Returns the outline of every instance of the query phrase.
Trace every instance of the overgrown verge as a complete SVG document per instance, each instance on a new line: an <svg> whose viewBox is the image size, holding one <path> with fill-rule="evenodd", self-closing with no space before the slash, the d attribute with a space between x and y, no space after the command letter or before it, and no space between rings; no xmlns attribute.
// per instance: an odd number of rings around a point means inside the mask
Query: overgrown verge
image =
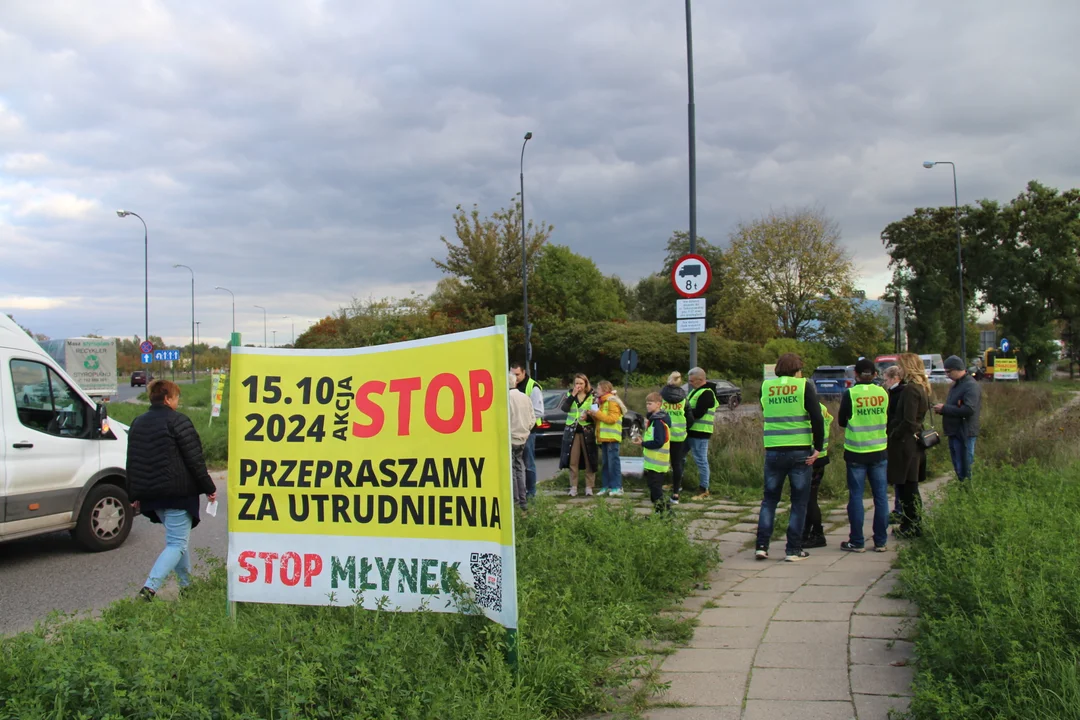
<svg viewBox="0 0 1080 720"><path fill-rule="evenodd" d="M558 512L550 500L542 498L517 526L521 672L516 678L506 663L504 630L480 617L433 613L401 614L357 609L243 605L235 623L225 616L225 574L218 566L178 602L117 602L98 620L52 620L33 631L0 641L0 718L88 717L309 718L319 717L481 719L562 717L607 709L613 702L609 689L627 684L642 670L613 660L635 654L642 640L684 639L689 626L658 614L715 563L714 551L690 542L681 522L636 516L629 503Z"/></svg>

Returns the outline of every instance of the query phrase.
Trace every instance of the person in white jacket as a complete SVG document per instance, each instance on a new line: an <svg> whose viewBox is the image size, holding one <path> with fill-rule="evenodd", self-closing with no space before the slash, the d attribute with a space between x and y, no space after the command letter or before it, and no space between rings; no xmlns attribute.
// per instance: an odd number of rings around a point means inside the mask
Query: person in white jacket
<svg viewBox="0 0 1080 720"><path fill-rule="evenodd" d="M509 389L509 422L512 445L512 472L514 501L523 511L526 507L527 502L526 487L525 447L535 422L535 415L531 399L517 389L518 380L515 374L511 372L508 377Z"/></svg>

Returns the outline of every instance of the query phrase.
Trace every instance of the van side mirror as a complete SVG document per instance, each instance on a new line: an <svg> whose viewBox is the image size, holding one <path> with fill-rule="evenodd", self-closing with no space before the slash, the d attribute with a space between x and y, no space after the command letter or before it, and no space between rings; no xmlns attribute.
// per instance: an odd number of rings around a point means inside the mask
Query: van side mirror
<svg viewBox="0 0 1080 720"><path fill-rule="evenodd" d="M94 420L93 424L95 436L101 438L115 438L109 426L107 407L104 403L99 403L95 405L94 414Z"/></svg>

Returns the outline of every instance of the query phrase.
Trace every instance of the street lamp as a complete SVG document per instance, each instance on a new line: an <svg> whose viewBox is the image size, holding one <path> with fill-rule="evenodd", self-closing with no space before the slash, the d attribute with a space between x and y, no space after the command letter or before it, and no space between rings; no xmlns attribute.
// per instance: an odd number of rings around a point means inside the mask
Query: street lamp
<svg viewBox="0 0 1080 720"><path fill-rule="evenodd" d="M144 334L143 341L149 340L148 319L148 231L145 221L136 213L124 210L117 210L117 215L122 218L131 215L136 217L141 221L144 226Z"/></svg>
<svg viewBox="0 0 1080 720"><path fill-rule="evenodd" d="M266 318L266 310L263 306L255 305L253 306L263 311L264 319L264 348L267 347L267 341Z"/></svg>
<svg viewBox="0 0 1080 720"><path fill-rule="evenodd" d="M201 342L200 338L201 330L201 321L196 321L196 344Z"/></svg>
<svg viewBox="0 0 1080 720"><path fill-rule="evenodd" d="M294 323L290 316L283 316L282 320L283 319L290 319L290 325L292 341L291 345L295 346L295 334Z"/></svg>
<svg viewBox="0 0 1080 720"><path fill-rule="evenodd" d="M217 286L214 290L220 290L228 292L232 297L232 334L235 334L235 296L233 292L227 288ZM231 345L231 338L230 343Z"/></svg>
<svg viewBox="0 0 1080 720"><path fill-rule="evenodd" d="M958 198L956 171L955 164L950 161L923 161L923 168L931 169L938 164L945 164L951 166L954 184L954 202L957 245L957 254L960 300L960 326L961 354L966 369L968 361L966 350L966 305L963 284L963 273L961 231Z"/></svg>
<svg viewBox="0 0 1080 720"><path fill-rule="evenodd" d="M525 335L525 350L526 372L530 372L531 366L531 330L528 318L528 306L526 248L526 233L523 166L523 158L526 144L534 136L530 131L525 134L521 152L519 177L520 181L521 221L522 265L523 299L523 316Z"/></svg>
<svg viewBox="0 0 1080 720"><path fill-rule="evenodd" d="M192 326L191 367L192 383L195 384L195 350L196 334L195 311L195 287L194 272L189 266L182 264L173 264L174 269L179 268L183 268L188 269L191 274L191 310Z"/></svg>
<svg viewBox="0 0 1080 720"><path fill-rule="evenodd" d="M276 330L272 330L271 332L273 336L273 343L274 343L273 347L277 347L276 344Z"/></svg>

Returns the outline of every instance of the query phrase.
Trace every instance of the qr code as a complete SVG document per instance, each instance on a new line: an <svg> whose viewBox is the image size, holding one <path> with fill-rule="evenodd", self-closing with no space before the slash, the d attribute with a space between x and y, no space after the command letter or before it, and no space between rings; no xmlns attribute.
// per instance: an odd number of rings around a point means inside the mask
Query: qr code
<svg viewBox="0 0 1080 720"><path fill-rule="evenodd" d="M474 588L476 595L476 602L480 607L500 613L502 609L501 597L502 561L501 555L490 553L472 553L470 559L470 567L474 580Z"/></svg>

